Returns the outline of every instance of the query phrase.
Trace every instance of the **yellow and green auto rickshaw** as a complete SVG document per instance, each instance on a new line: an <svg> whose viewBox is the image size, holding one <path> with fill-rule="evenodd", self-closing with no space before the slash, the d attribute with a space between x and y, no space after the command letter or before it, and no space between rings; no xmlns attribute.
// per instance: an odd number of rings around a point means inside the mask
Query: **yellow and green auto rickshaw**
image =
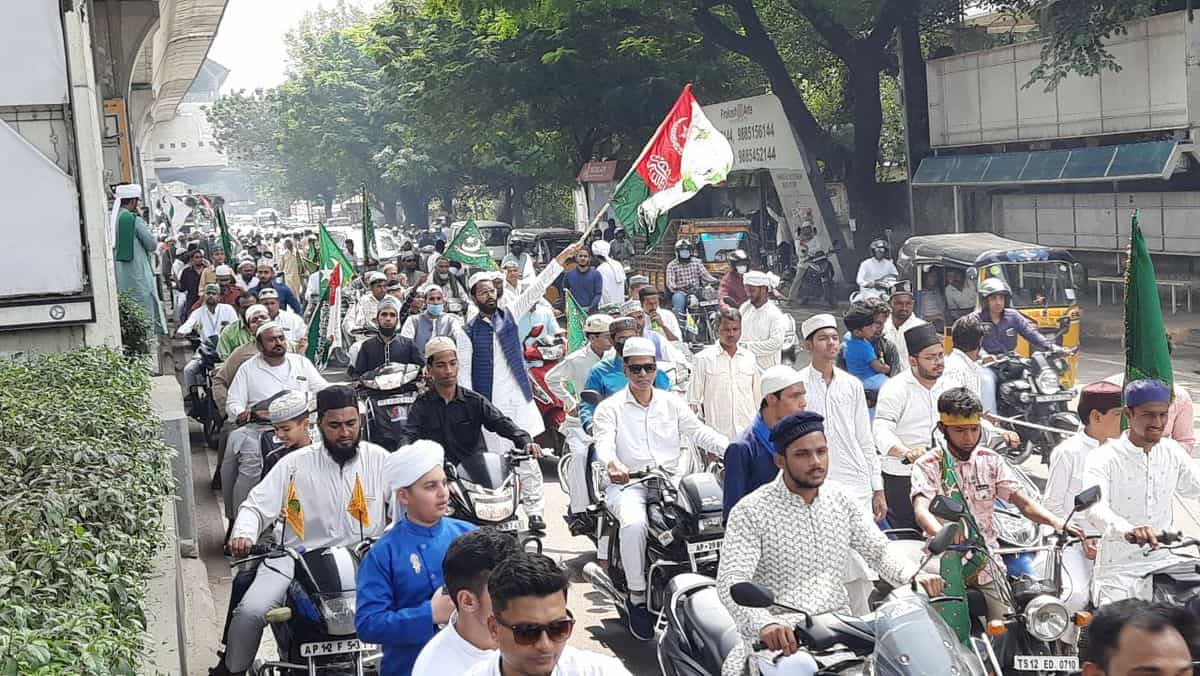
<svg viewBox="0 0 1200 676"><path fill-rule="evenodd" d="M1058 345L1072 351L1068 361L1071 369L1063 375L1063 385L1073 387L1078 359L1075 349L1080 343L1080 310L1077 287L1084 282L1084 272L1068 250L1007 239L991 233L963 233L916 236L908 239L901 248L896 262L901 278L908 280L916 293L916 314L945 331L947 351L950 345L949 330L955 320L980 309L980 300L976 291L978 285L988 278L1001 278L1012 291L1011 307L1030 319L1047 338L1056 337ZM1024 356L1030 356L1029 342L1018 335L1016 352Z"/></svg>

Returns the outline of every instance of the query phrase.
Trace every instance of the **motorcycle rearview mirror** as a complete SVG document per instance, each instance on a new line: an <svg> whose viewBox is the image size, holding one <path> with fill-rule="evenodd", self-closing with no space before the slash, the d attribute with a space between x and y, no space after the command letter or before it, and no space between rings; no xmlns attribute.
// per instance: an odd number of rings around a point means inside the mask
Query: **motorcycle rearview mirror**
<svg viewBox="0 0 1200 676"><path fill-rule="evenodd" d="M1100 486L1096 485L1088 488L1077 494L1074 499L1074 511L1085 511L1096 504L1102 498L1102 492Z"/></svg>
<svg viewBox="0 0 1200 676"><path fill-rule="evenodd" d="M594 405L598 405L601 400L600 394L594 390L584 390L580 395L580 399L585 402Z"/></svg>
<svg viewBox="0 0 1200 676"><path fill-rule="evenodd" d="M943 520L952 521L956 521L964 516L966 510L964 505L957 500L943 495L937 495L932 501L929 508L932 514Z"/></svg>
<svg viewBox="0 0 1200 676"><path fill-rule="evenodd" d="M774 605L775 599L773 592L768 589L747 581L734 583L730 588L731 598L740 606L752 608L769 608Z"/></svg>

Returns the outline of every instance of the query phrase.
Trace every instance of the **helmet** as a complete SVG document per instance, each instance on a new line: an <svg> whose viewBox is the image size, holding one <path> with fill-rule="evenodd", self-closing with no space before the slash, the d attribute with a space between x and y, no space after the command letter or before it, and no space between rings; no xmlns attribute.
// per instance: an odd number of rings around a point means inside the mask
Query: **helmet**
<svg viewBox="0 0 1200 676"><path fill-rule="evenodd" d="M732 264L742 263L743 262L748 263L748 255L743 249L736 249L728 254L728 261Z"/></svg>
<svg viewBox="0 0 1200 676"><path fill-rule="evenodd" d="M873 252L878 249L882 249L886 252L890 247L887 241L881 238L876 238L870 242L869 249Z"/></svg>
<svg viewBox="0 0 1200 676"><path fill-rule="evenodd" d="M674 248L677 251L681 249L691 249L692 245L691 241L687 239L681 239L676 241Z"/></svg>
<svg viewBox="0 0 1200 676"><path fill-rule="evenodd" d="M1005 294L1006 296L1011 297L1011 290L1005 281L998 277L990 277L979 284L978 291L980 297L985 299L992 295L999 293Z"/></svg>

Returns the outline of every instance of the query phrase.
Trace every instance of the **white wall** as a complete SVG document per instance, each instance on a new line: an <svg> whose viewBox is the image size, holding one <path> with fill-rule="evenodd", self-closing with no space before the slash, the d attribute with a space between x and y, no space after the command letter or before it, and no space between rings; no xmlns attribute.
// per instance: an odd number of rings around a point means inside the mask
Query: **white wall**
<svg viewBox="0 0 1200 676"><path fill-rule="evenodd" d="M993 196L993 216L997 232L1013 239L1078 249L1121 251L1128 246L1131 219L1135 209L1139 211L1139 224L1151 252L1179 255L1200 255L1200 229L1194 225L1200 218L1200 192L1143 192L1135 193L1048 194L1000 195Z"/></svg>

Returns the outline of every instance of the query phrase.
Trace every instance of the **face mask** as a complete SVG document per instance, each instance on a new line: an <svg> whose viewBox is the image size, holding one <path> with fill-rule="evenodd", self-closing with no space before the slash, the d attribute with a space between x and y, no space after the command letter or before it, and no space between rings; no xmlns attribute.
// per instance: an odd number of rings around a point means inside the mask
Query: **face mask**
<svg viewBox="0 0 1200 676"><path fill-rule="evenodd" d="M679 253L679 258L682 260L688 260L691 256L691 252L686 250L681 250Z"/></svg>
<svg viewBox="0 0 1200 676"><path fill-rule="evenodd" d="M443 315L444 305L439 303L440 304L427 304L426 307L428 314L435 317Z"/></svg>
<svg viewBox="0 0 1200 676"><path fill-rule="evenodd" d="M735 268L738 274L745 274L748 270L748 266L742 265L736 265Z"/></svg>

